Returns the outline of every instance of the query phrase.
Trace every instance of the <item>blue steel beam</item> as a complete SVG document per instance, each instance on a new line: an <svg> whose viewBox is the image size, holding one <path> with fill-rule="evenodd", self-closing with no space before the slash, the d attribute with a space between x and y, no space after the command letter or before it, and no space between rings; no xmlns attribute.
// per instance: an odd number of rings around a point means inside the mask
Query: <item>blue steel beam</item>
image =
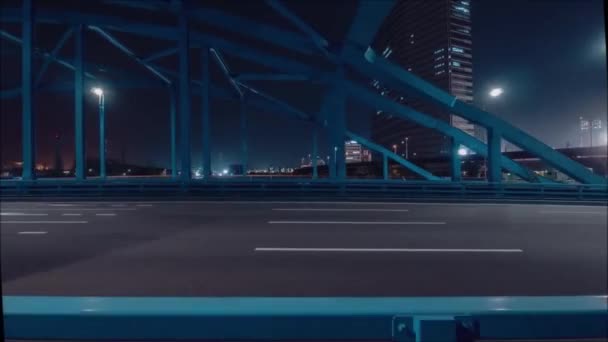
<svg viewBox="0 0 608 342"><path fill-rule="evenodd" d="M47 58L42 65L34 84L35 84L36 88L40 83L43 77L51 62L56 59L58 54L61 49L65 44L70 37L72 33L72 28L68 28L61 37L54 48L50 54L50 58Z"/></svg>
<svg viewBox="0 0 608 342"><path fill-rule="evenodd" d="M33 49L33 55L39 55L46 60L51 60L49 61L55 62L64 67L72 71L75 71L75 68L73 64L65 60L52 55L53 54L37 49ZM22 45L22 40L16 36L15 36L8 32L0 29L0 37L8 40L18 45ZM96 79L95 76L85 71L85 76L92 79Z"/></svg>
<svg viewBox="0 0 608 342"><path fill-rule="evenodd" d="M453 182L460 182L462 179L461 163L461 159L459 153L460 143L455 139L451 139L450 153L451 177Z"/></svg>
<svg viewBox="0 0 608 342"><path fill-rule="evenodd" d="M355 100L363 102L382 110L405 119L412 121L420 125L437 130L459 141L463 144L480 155L487 156L487 149L484 143L463 131L452 126L448 123L419 112L405 106L399 104L379 94L372 92L367 88L345 80L344 85L345 90L352 95ZM533 173L505 156L501 156L501 160L502 166L523 179L530 181L538 181L537 176Z"/></svg>
<svg viewBox="0 0 608 342"><path fill-rule="evenodd" d="M399 66L377 55L370 48L364 54L358 49L351 46L346 49L344 61L361 73L371 78L380 80L393 89L425 99L470 121L488 128L492 127L499 130L505 139L519 147L535 155L550 165L576 180L582 183L595 184L606 184L606 180L602 177L591 172L582 165L574 161L541 142L537 139L524 132L501 119L461 101L431 84L404 70Z"/></svg>
<svg viewBox="0 0 608 342"><path fill-rule="evenodd" d="M170 143L171 165L171 174L172 178L176 179L178 175L177 168L177 142L176 144L177 134L176 132L177 128L177 108L178 96L177 85L173 84L169 87L170 91L170 119L169 117L170 125Z"/></svg>
<svg viewBox="0 0 608 342"><path fill-rule="evenodd" d="M186 183L191 181L191 142L190 138L191 118L190 97L191 93L190 82L190 70L189 47L190 43L189 34L189 24L184 13L179 15L179 28L180 38L178 42L179 56L179 100L180 132L181 142L180 146L181 158L181 178L182 182Z"/></svg>
<svg viewBox="0 0 608 342"><path fill-rule="evenodd" d="M248 150L247 127L247 108L246 95L243 99L242 97L239 104L240 106L240 129L241 151L241 162L243 170L243 175L246 175L248 164Z"/></svg>
<svg viewBox="0 0 608 342"><path fill-rule="evenodd" d="M34 19L32 5L32 0L23 0L22 11L23 15L22 30L22 54L21 58L22 62L21 68L22 88L22 180L31 180L35 178L35 140L33 98L32 69L33 36L34 28Z"/></svg>
<svg viewBox="0 0 608 342"><path fill-rule="evenodd" d="M211 161L211 135L210 111L209 94L210 83L209 62L209 48L202 45L200 51L201 57L201 104L202 126L202 154L203 176L207 179L212 176Z"/></svg>
<svg viewBox="0 0 608 342"><path fill-rule="evenodd" d="M487 165L487 180L490 182L497 183L502 181L502 174L500 165L501 149L501 133L499 129L495 128L488 128L487 131L488 142L487 145L488 152Z"/></svg>
<svg viewBox="0 0 608 342"><path fill-rule="evenodd" d="M239 96L241 98L244 96L243 92L240 88L238 84L233 78L231 75L230 69L225 61L222 56L221 53L214 48L209 49L213 55L214 59L219 66L231 85L232 85Z"/></svg>
<svg viewBox="0 0 608 342"><path fill-rule="evenodd" d="M384 21L385 17L389 14L394 5L397 0L359 0L356 14L350 26L350 28L346 38L346 43L354 45L363 48L367 48L371 43L378 30Z"/></svg>
<svg viewBox="0 0 608 342"><path fill-rule="evenodd" d="M173 55L173 54L177 53L178 49L176 48L169 48L161 51L159 51L150 55L149 56L142 59L143 62L148 63L158 59Z"/></svg>
<svg viewBox="0 0 608 342"><path fill-rule="evenodd" d="M171 81L164 75L153 67L147 62L144 61L134 53L134 52L112 35L101 28L96 26L91 25L87 27L93 31L97 33L113 45L123 52L129 57L133 59L138 63L148 70L157 77L162 80L167 84L171 84Z"/></svg>
<svg viewBox="0 0 608 342"><path fill-rule="evenodd" d="M245 73L241 74L234 75L234 79L238 81L312 81L316 79L310 75L288 74L259 73ZM317 80L321 80L318 77Z"/></svg>
<svg viewBox="0 0 608 342"><path fill-rule="evenodd" d="M320 51L327 55L328 55L327 49L329 45L328 41L317 32L313 28L284 6L277 0L265 0L266 4L273 8L277 12L282 16L287 19L291 22L299 29L303 32L307 34Z"/></svg>
<svg viewBox="0 0 608 342"><path fill-rule="evenodd" d="M312 176L313 180L318 178L318 129L317 125L314 125L312 129L312 157L311 155Z"/></svg>
<svg viewBox="0 0 608 342"><path fill-rule="evenodd" d="M427 171L413 163L405 159L382 146L374 143L373 142L358 135L350 131L346 131L346 136L379 153L395 161L409 170L422 177L428 180L437 181L442 179Z"/></svg>
<svg viewBox="0 0 608 342"><path fill-rule="evenodd" d="M200 9L189 11L188 15L192 19L201 21L213 26L250 37L251 38L262 40L287 49L309 55L316 54L318 50L314 44L306 37L299 34L277 28L250 20L212 9Z"/></svg>
<svg viewBox="0 0 608 342"><path fill-rule="evenodd" d="M75 44L75 61L74 84L74 89L75 141L75 176L76 180L84 180L86 177L86 150L85 127L84 104L84 69L83 65L84 45L84 30L83 25L78 25L74 28Z"/></svg>
<svg viewBox="0 0 608 342"><path fill-rule="evenodd" d="M248 99L248 103L257 102L256 99L264 100L261 102L266 102L270 104L279 110L303 120L308 121L312 121L313 117L306 113L295 108L290 105L271 96L254 88L243 82L239 82L240 85L249 90L251 94L255 95L257 96L250 96Z"/></svg>
<svg viewBox="0 0 608 342"><path fill-rule="evenodd" d="M386 154L382 154L383 164L382 170L383 172L383 179L385 180L389 180L389 166L388 157Z"/></svg>

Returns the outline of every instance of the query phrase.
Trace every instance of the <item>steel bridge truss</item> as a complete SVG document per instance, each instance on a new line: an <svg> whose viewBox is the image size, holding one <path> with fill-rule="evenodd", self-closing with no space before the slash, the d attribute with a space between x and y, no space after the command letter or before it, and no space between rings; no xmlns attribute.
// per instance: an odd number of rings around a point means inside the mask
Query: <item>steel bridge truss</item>
<svg viewBox="0 0 608 342"><path fill-rule="evenodd" d="M277 0L265 0L268 5L297 28L299 33L282 29L214 9L196 7L185 1L134 1L104 0L103 4L139 8L143 11L164 11L177 18L178 26L162 25L112 16L74 11L53 11L34 7L31 0L23 0L22 8L3 8L0 14L1 22L22 24L21 38L2 29L0 37L22 46L22 87L1 92L1 99L22 96L23 181L35 179L34 132L33 124L35 117L32 102L34 91L73 91L75 114L75 179L86 179L85 155L84 100L85 79L95 80L96 76L84 71L87 65L83 59L84 30L92 30L138 63L158 79L157 83L134 78L117 82L116 87L134 88L165 87L171 95L170 123L171 135L171 175L184 183L191 182L191 94L200 95L202 123L202 160L204 177L211 177L210 138L210 97L240 101L240 136L243 168L247 167L247 108L261 109L307 122L312 129L313 156L318 154L317 137L320 130L326 131L337 158L330 159L329 171L331 180L344 181L346 177L344 138L354 139L383 156L384 178L388 179L388 159L392 160L428 181L442 181L438 177L379 145L346 129L346 103L349 99L438 131L451 138L452 181L459 182L461 173L458 146L463 145L488 159L488 182L501 183L503 168L529 182L551 182L501 154L500 146L502 138L538 157L548 165L583 184L606 184L606 179L594 173L502 119L459 100L375 53L370 47L374 35L393 6L393 0L360 0L345 40L341 42L331 42ZM378 94L367 85L354 79L353 75L370 80L374 79L401 93L426 100L477 125L485 127L488 133L487 144L449 124ZM327 88L320 113L306 113L251 86L248 82L256 80L318 82ZM307 58L284 57L193 29L193 23L200 23L262 41L302 56L319 58L324 61L322 66L302 61ZM35 23L68 25L68 29L49 53L33 47L33 32ZM148 56L140 56L117 37L116 31L168 42L166 48ZM233 73L223 57L223 52L271 69L274 73ZM56 63L73 72L73 82L42 85L41 80L50 63ZM209 73L211 60L220 67L232 89L227 89L211 84ZM202 69L199 79L191 79L189 51L198 48ZM75 39L75 54L72 62L58 57L58 53L69 38ZM155 63L158 59L177 54L179 62L178 71L165 69ZM34 56L45 60L35 78L32 63ZM181 175L177 173L177 154L181 159ZM317 165L313 162L313 179L318 177ZM179 130L180 142L175 141Z"/></svg>

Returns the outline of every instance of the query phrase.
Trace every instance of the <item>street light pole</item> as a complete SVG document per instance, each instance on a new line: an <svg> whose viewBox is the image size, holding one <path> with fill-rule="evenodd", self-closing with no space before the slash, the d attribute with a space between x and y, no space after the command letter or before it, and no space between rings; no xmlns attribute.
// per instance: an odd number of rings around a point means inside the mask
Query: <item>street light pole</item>
<svg viewBox="0 0 608 342"><path fill-rule="evenodd" d="M105 113L104 94L102 88L93 88L92 92L98 96L99 102L99 174L100 178L105 179L106 175L106 168L105 145Z"/></svg>
<svg viewBox="0 0 608 342"><path fill-rule="evenodd" d="M405 152L406 156L406 159L409 159L409 154L408 143L409 137L405 137L405 142L406 152L405 150L406 154Z"/></svg>

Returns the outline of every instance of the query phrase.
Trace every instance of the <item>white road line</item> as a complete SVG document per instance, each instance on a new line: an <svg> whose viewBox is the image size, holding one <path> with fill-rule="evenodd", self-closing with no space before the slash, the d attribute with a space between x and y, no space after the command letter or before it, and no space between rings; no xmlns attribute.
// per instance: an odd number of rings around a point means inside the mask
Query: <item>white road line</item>
<svg viewBox="0 0 608 342"><path fill-rule="evenodd" d="M151 207L154 205L150 204L136 204L136 207Z"/></svg>
<svg viewBox="0 0 608 342"><path fill-rule="evenodd" d="M97 213L94 215L99 216L116 216L116 213Z"/></svg>
<svg viewBox="0 0 608 342"><path fill-rule="evenodd" d="M82 213L63 213L62 216L82 216Z"/></svg>
<svg viewBox="0 0 608 342"><path fill-rule="evenodd" d="M136 208L2 208L15 211L42 211L40 210L49 211L104 211L136 211Z"/></svg>
<svg viewBox="0 0 608 342"><path fill-rule="evenodd" d="M326 224L359 225L443 225L447 222L421 221L401 221L403 222L395 221L268 221L269 224Z"/></svg>
<svg viewBox="0 0 608 342"><path fill-rule="evenodd" d="M13 212L0 212L0 216L48 216L48 214L46 213L31 213Z"/></svg>
<svg viewBox="0 0 608 342"><path fill-rule="evenodd" d="M383 209L361 208L273 208L272 211L315 211L338 212L408 212L408 209Z"/></svg>
<svg viewBox="0 0 608 342"><path fill-rule="evenodd" d="M110 207L127 207L127 205L125 204L114 204L110 205Z"/></svg>
<svg viewBox="0 0 608 342"><path fill-rule="evenodd" d="M559 211L555 210L553 211L539 211L539 213L544 214L569 214L594 215L598 215L607 214L608 212L606 211Z"/></svg>
<svg viewBox="0 0 608 342"><path fill-rule="evenodd" d="M47 231L20 231L22 232L18 232L18 234L25 235L36 235L47 234Z"/></svg>
<svg viewBox="0 0 608 342"><path fill-rule="evenodd" d="M0 224L84 224L88 223L88 221L0 221Z"/></svg>
<svg viewBox="0 0 608 342"><path fill-rule="evenodd" d="M523 249L457 249L449 248L445 249L437 248L280 248L272 248L261 247L255 248L255 252L355 252L372 253L376 252L399 253L430 253L434 252L439 253L517 253L522 253Z"/></svg>

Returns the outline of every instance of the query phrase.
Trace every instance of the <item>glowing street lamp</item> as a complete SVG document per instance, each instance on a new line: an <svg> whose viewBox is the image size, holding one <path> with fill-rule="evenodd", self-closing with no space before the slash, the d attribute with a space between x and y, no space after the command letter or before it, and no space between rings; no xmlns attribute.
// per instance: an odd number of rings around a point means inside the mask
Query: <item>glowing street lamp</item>
<svg viewBox="0 0 608 342"><path fill-rule="evenodd" d="M489 95L494 98L501 96L504 92L504 90L502 88L498 87L499 88L494 88L490 90Z"/></svg>
<svg viewBox="0 0 608 342"><path fill-rule="evenodd" d="M462 147L461 146L458 150L458 155L460 156L464 156L468 155L468 152L466 148Z"/></svg>
<svg viewBox="0 0 608 342"><path fill-rule="evenodd" d="M102 88L98 87L91 88L92 93L98 96L99 100L99 165L99 175L102 179L106 177L106 170L105 145L105 118L104 97L104 93Z"/></svg>

